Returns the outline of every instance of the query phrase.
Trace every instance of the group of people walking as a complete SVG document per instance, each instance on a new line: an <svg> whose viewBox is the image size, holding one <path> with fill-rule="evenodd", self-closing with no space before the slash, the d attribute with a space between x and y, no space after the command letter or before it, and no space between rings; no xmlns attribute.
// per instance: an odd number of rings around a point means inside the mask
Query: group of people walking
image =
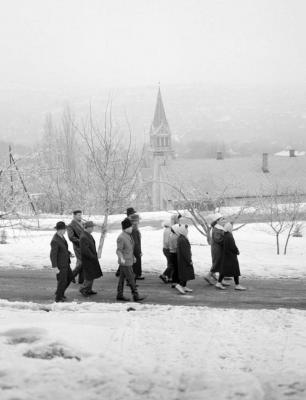
<svg viewBox="0 0 306 400"><path fill-rule="evenodd" d="M60 221L55 225L56 232L52 239L50 257L53 269L56 273L57 285L55 296L56 303L66 301L65 292L71 282L77 282L81 285L80 292L85 298L97 294L93 289L94 280L99 278L103 275L98 258L95 241L92 235L94 228L94 223L90 221L83 222L81 210L74 210L73 219L67 227L64 221ZM117 248L116 252L119 266L116 274L118 278L117 295L117 301L130 301L130 298L124 296L124 286L126 282L130 289L134 301L141 301L146 297L139 295L138 290L137 280L143 280L142 269L142 259L141 236L139 229L140 216L131 206L127 211L127 216L121 223L122 230L117 239ZM174 214L169 222L164 223L163 244L163 252L167 261L167 266L160 278L166 284L170 283L182 295L193 291L187 286L187 282L195 279L190 242L188 238L188 225L181 223L182 215ZM235 290L246 290L239 283L240 270L238 260L239 251L232 234L232 224L224 219L221 214L215 214L211 217L211 245L212 267L209 273L205 276L205 280L211 285L215 284L217 289L225 290L228 285L225 277L233 277L236 285ZM76 268L71 269L71 258L75 256L69 251L67 242L64 235L67 230L69 239L72 243L76 259Z"/></svg>
<svg viewBox="0 0 306 400"><path fill-rule="evenodd" d="M211 246L212 266L209 272L204 279L211 285L215 285L217 289L225 290L230 284L224 279L234 277L235 290L247 290L239 282L240 271L238 259L239 251L237 247L232 233L233 227L232 223L226 220L220 213L216 213L207 217L210 222L211 228ZM172 216L170 222L164 223L163 247L163 252L167 261L167 269L160 275L160 279L165 283L171 283L173 288L177 289L182 295L193 291L187 287L187 281L195 279L191 253L191 248L188 236L188 226L181 224L182 215L178 214ZM219 276L215 275L219 272Z"/></svg>

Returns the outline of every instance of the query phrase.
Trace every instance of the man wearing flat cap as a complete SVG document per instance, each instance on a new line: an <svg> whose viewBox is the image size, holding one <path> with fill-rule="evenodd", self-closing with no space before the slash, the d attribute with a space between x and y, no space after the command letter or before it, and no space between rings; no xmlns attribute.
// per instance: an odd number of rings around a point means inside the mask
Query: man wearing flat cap
<svg viewBox="0 0 306 400"><path fill-rule="evenodd" d="M80 238L81 234L84 230L82 219L82 210L74 210L73 213L73 218L71 222L67 228L69 240L73 243L73 247L77 261L76 266L73 272L74 277L78 276L78 283L81 284L84 282L84 277L81 260L80 247Z"/></svg>
<svg viewBox="0 0 306 400"><path fill-rule="evenodd" d="M98 258L97 254L95 241L92 235L94 228L94 224L91 220L84 223L84 230L81 234L80 239L80 247L81 259L84 276L84 283L80 291L85 297L97 294L97 292L93 291L93 283L95 279L99 278L103 275L101 269Z"/></svg>
<svg viewBox="0 0 306 400"><path fill-rule="evenodd" d="M65 295L65 291L71 282L73 278L73 274L70 265L70 258L72 255L68 249L68 244L64 236L66 229L66 224L62 221L58 221L55 227L56 231L54 235L50 244L51 245L50 260L51 258L52 267L56 273L57 283L55 302L62 302L66 299Z"/></svg>

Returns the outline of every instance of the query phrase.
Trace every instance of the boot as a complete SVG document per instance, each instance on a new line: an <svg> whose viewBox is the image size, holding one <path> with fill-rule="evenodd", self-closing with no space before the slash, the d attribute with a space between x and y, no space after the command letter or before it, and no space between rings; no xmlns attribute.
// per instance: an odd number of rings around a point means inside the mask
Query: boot
<svg viewBox="0 0 306 400"><path fill-rule="evenodd" d="M117 301L128 302L130 301L130 299L122 295L123 296L117 295L116 299Z"/></svg>
<svg viewBox="0 0 306 400"><path fill-rule="evenodd" d="M137 293L136 292L133 296L134 303L135 302L139 302L145 299L147 297L145 296L141 296Z"/></svg>

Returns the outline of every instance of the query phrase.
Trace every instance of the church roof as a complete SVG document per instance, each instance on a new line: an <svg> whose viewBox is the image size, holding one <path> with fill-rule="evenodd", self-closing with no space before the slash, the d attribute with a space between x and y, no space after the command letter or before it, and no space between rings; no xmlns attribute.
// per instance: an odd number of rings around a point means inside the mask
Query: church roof
<svg viewBox="0 0 306 400"><path fill-rule="evenodd" d="M280 194L286 195L290 191L297 190L301 193L306 194L306 157L304 156L290 158L286 157L269 156L268 167L270 173L263 173L262 168L262 160L260 156L253 157L239 158L231 158L222 160L208 159L195 159L197 160L178 159L174 161L167 167L162 167L162 180L167 181L195 199L200 197L206 194L209 198L215 198L221 195L228 198L239 197L252 197L260 195L267 195L276 190Z"/></svg>
<svg viewBox="0 0 306 400"><path fill-rule="evenodd" d="M159 131L161 127L163 127L169 129L168 121L167 120L163 102L160 87L158 90L156 105L155 109L154 116L151 127L151 133L155 133L155 131Z"/></svg>

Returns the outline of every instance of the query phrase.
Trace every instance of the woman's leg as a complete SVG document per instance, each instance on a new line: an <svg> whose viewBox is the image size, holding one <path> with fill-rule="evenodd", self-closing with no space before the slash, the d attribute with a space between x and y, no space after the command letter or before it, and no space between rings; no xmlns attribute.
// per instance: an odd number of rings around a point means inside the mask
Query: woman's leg
<svg viewBox="0 0 306 400"><path fill-rule="evenodd" d="M224 275L220 273L219 276L218 282L221 283L222 283L223 278L224 280Z"/></svg>
<svg viewBox="0 0 306 400"><path fill-rule="evenodd" d="M236 285L239 285L239 276L234 276L234 280Z"/></svg>
<svg viewBox="0 0 306 400"><path fill-rule="evenodd" d="M171 261L173 269L172 283L174 284L178 284L179 282L178 272L177 255L176 253L171 253Z"/></svg>

